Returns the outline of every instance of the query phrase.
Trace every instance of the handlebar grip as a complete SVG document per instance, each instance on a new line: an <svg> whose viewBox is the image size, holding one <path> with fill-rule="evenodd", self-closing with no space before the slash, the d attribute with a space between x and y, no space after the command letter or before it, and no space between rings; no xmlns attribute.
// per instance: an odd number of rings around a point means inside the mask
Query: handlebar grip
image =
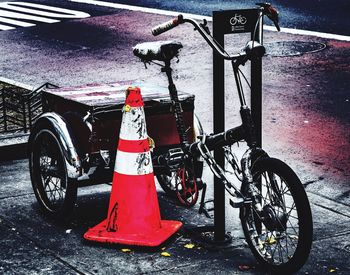
<svg viewBox="0 0 350 275"><path fill-rule="evenodd" d="M270 5L267 9L267 15L269 19L273 22L277 30L280 31L279 20L279 13L277 9L271 6Z"/></svg>
<svg viewBox="0 0 350 275"><path fill-rule="evenodd" d="M161 24L157 26L152 29L152 33L155 37L156 36L165 32L177 26L182 23L183 23L183 17L184 16L180 15L178 17L166 22Z"/></svg>

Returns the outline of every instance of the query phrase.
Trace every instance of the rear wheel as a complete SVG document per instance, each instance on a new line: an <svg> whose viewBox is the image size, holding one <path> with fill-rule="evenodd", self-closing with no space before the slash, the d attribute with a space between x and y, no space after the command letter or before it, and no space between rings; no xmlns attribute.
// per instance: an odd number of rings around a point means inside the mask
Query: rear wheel
<svg viewBox="0 0 350 275"><path fill-rule="evenodd" d="M76 182L72 179L68 178L66 166L64 158L60 144L54 132L50 129L49 125L45 125L49 128L42 128L32 133L30 145L30 169L32 185L34 193L41 208L45 214L55 219L64 221L69 217L72 212L77 196L77 187Z"/></svg>
<svg viewBox="0 0 350 275"><path fill-rule="evenodd" d="M289 274L298 270L303 266L307 259L311 248L313 231L312 226L312 217L309 203L304 189L299 179L290 167L278 159L269 158L265 158L257 161L252 168L254 187L258 200L261 204L261 210L259 211L252 205L241 208L240 216L245 237L247 242L253 253L259 262L272 273L282 274L285 273ZM248 185L242 185L242 194L249 197L249 189Z"/></svg>
<svg viewBox="0 0 350 275"><path fill-rule="evenodd" d="M193 166L195 177L189 177L188 175L189 173L186 168L181 168L168 174L162 174L156 175L159 183L162 188L168 196L178 199L181 205L187 206L191 206L195 204L198 198L198 191L202 189L203 184L201 179L203 171L203 161L197 159L193 159ZM196 114L194 115L193 122L193 131L194 141L198 136L203 134L203 128L199 119Z"/></svg>
<svg viewBox="0 0 350 275"><path fill-rule="evenodd" d="M169 174L163 174L157 175L158 182L167 195L174 198L177 198L180 204L187 207L193 206L197 201L198 197L198 193L202 185L201 181L201 177L203 169L203 162L199 161L195 161L193 162L196 177L190 176L190 173L186 167L187 166L180 168L176 171L172 172Z"/></svg>
<svg viewBox="0 0 350 275"><path fill-rule="evenodd" d="M193 206L197 202L198 196L198 188L196 180L193 176L191 176L188 170L184 168L178 170L176 180L176 194L179 201L182 205L189 207Z"/></svg>

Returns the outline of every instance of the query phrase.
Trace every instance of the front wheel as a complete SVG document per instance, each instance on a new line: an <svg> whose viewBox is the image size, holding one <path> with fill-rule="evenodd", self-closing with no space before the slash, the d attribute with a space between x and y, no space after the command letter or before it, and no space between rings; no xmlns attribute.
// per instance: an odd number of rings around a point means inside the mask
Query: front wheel
<svg viewBox="0 0 350 275"><path fill-rule="evenodd" d="M312 222L312 216L308 199L304 189L299 179L290 167L278 159L268 158L264 158L257 161L252 167L253 181L253 185L243 184L241 192L245 196L251 196L252 192L255 193L255 200L261 207L256 208L253 204L241 208L240 216L245 237L247 242L255 257L266 269L275 274L290 274L297 271L303 266L307 259L311 248L313 231Z"/></svg>

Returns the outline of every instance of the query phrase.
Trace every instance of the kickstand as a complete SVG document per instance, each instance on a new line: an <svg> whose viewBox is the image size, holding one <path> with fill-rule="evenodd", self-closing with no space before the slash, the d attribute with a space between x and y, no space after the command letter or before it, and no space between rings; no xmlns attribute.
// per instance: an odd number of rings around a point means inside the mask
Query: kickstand
<svg viewBox="0 0 350 275"><path fill-rule="evenodd" d="M213 216L208 212L212 212L214 209L214 207L209 209L206 208L206 203L209 203L214 201L212 200L205 201L205 197L206 193L207 185L206 183L203 183L203 187L201 197L200 206L198 212L199 214L203 214L208 218L213 218Z"/></svg>

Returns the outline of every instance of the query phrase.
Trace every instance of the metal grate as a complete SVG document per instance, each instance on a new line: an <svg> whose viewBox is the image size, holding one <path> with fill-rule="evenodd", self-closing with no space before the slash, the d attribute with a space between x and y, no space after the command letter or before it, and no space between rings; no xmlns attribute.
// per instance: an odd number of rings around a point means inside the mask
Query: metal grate
<svg viewBox="0 0 350 275"><path fill-rule="evenodd" d="M296 56L298 56L307 53L312 53L320 51L326 48L326 44L317 42L294 41L276 41L278 42L274 42L264 43L266 50L267 55L279 57Z"/></svg>
<svg viewBox="0 0 350 275"><path fill-rule="evenodd" d="M43 89L51 87L56 87L58 86L49 83L45 83L32 91L28 91L28 90L11 85L6 84L1 88L0 93L0 133L13 132L28 132L32 125L38 117L42 112L41 93Z"/></svg>

